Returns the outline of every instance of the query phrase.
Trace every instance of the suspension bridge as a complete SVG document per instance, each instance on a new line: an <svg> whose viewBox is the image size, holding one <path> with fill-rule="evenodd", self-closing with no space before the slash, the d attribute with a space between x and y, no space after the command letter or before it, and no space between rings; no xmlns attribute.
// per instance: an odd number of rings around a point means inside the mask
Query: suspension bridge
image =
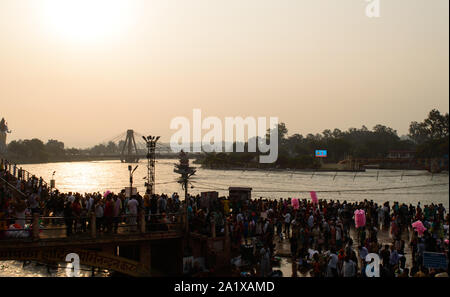
<svg viewBox="0 0 450 297"><path fill-rule="evenodd" d="M131 129L130 129L121 133L120 134L102 141L99 145L106 147L107 152L91 155L90 156L94 158L97 157L105 157L119 159L125 163L137 163L141 159L147 158L148 151L146 141L144 140L145 136ZM161 143L156 143L155 150L155 154L161 156L177 156L178 152L173 152L169 144Z"/></svg>

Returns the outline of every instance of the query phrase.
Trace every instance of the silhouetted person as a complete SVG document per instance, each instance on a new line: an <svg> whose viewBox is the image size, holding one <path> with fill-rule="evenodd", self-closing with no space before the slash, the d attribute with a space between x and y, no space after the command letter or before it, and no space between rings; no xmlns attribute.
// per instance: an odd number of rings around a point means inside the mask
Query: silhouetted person
<svg viewBox="0 0 450 297"><path fill-rule="evenodd" d="M70 202L66 202L64 206L64 218L66 226L66 232L67 236L71 236L72 234L73 219L73 215L72 206Z"/></svg>

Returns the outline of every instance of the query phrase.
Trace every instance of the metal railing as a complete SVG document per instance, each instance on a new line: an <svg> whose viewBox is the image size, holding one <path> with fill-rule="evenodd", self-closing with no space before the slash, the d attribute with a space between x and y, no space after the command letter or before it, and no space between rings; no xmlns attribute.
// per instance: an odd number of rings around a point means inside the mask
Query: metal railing
<svg viewBox="0 0 450 297"><path fill-rule="evenodd" d="M95 238L112 235L117 236L127 235L139 233L141 234L159 232L175 232L182 231L185 223L185 213L151 214L147 215L141 212L137 215L126 214L115 217L107 217L97 218L93 211L89 216L74 216L70 217L56 216L42 216L36 213L31 216L19 217L0 217L0 245L3 240L10 241L30 240L35 241L43 239L70 238L86 237ZM25 228L9 229L10 225L19 222L23 224ZM20 237L13 236L15 232L23 232ZM45 227L40 224L45 221L51 222ZM29 236L25 236L27 231Z"/></svg>
<svg viewBox="0 0 450 297"><path fill-rule="evenodd" d="M44 186L49 187L48 183L41 177L38 178L37 175L34 174L21 167L18 167L17 164L12 163L9 161L5 159L1 159L0 164L2 164L4 170L5 170L14 177L19 180L24 181L29 181L32 177L36 178L38 182L41 182L43 187Z"/></svg>
<svg viewBox="0 0 450 297"><path fill-rule="evenodd" d="M7 180L0 176L0 182L4 183L7 187L13 190L17 193L23 197L27 197L25 193L24 193L18 189L16 189L18 188L7 181Z"/></svg>

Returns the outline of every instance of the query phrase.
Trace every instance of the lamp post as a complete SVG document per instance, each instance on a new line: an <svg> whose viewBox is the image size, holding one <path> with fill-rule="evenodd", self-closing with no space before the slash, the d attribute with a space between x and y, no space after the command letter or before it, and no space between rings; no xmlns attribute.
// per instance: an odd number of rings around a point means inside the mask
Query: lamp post
<svg viewBox="0 0 450 297"><path fill-rule="evenodd" d="M130 199L132 195L133 178L133 174L138 167L138 164L133 170L131 165L129 165L128 168L130 175Z"/></svg>
<svg viewBox="0 0 450 297"><path fill-rule="evenodd" d="M55 181L54 176L56 172L55 170L52 175L52 177L50 181L50 191L54 190L52 189L55 188Z"/></svg>
<svg viewBox="0 0 450 297"><path fill-rule="evenodd" d="M146 186L147 188L146 193L151 195L155 194L155 165L156 153L155 155L156 145L157 142L160 138L160 136L151 136L151 135L146 137L142 135L142 137L146 143L147 149L148 150L147 155L147 162L148 160L147 167L148 170L147 175L147 179Z"/></svg>

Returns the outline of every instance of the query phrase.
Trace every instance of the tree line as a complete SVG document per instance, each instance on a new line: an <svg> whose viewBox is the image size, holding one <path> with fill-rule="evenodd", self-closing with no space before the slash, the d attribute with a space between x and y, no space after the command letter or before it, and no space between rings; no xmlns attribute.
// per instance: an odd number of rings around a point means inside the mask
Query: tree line
<svg viewBox="0 0 450 297"><path fill-rule="evenodd" d="M99 144L89 148L84 149L76 148L66 148L63 142L53 139L48 140L45 144L41 139L33 138L34 139L18 140L11 141L7 146L7 156L10 160L18 162L45 162L71 160L77 157L102 156L119 155L125 141L122 140L117 144L111 141L106 144Z"/></svg>
<svg viewBox="0 0 450 297"><path fill-rule="evenodd" d="M434 108L422 122L410 122L409 133L406 137L400 137L395 129L379 124L370 130L365 126L359 128L350 128L346 131L326 129L320 134L308 134L304 136L298 133L288 136L288 130L285 123L278 124L278 160L273 164L258 164L258 152L253 153L247 151L248 143L245 144L246 152L242 153L207 153L198 162L208 168L256 167L303 168L320 168L320 162L315 156L315 150L327 150L326 162L336 163L349 157L356 158L385 158L390 151L415 151L417 158L439 158L448 157L449 141L449 113L442 114ZM269 130L265 139L270 139ZM266 141L264 138L258 141Z"/></svg>
<svg viewBox="0 0 450 297"><path fill-rule="evenodd" d="M443 114L434 109L429 112L428 117L421 122L410 122L409 133L406 137L399 137L396 130L383 125L376 125L370 130L365 126L359 128L351 128L346 131L326 129L320 134L307 134L306 136L296 133L288 136L288 130L284 122L277 125L279 148L277 161L273 164L264 165L265 167L300 168L316 168L320 165L314 154L317 149L328 150L327 162L338 162L348 157L359 158L385 158L390 150L400 150L415 151L418 158L440 158L448 155L449 145L449 113ZM117 144L111 141L106 144L99 144L87 149L71 148L66 148L63 142L51 138L45 143L39 139L34 138L23 140L13 140L7 146L7 157L18 162L44 162L69 160L77 156L104 156L120 154L124 144L123 139ZM244 167L258 164L259 152L252 153L247 151L248 143L245 143L245 153L205 153L196 162L208 167L226 168L231 167ZM258 139L258 141L265 141L265 139Z"/></svg>

